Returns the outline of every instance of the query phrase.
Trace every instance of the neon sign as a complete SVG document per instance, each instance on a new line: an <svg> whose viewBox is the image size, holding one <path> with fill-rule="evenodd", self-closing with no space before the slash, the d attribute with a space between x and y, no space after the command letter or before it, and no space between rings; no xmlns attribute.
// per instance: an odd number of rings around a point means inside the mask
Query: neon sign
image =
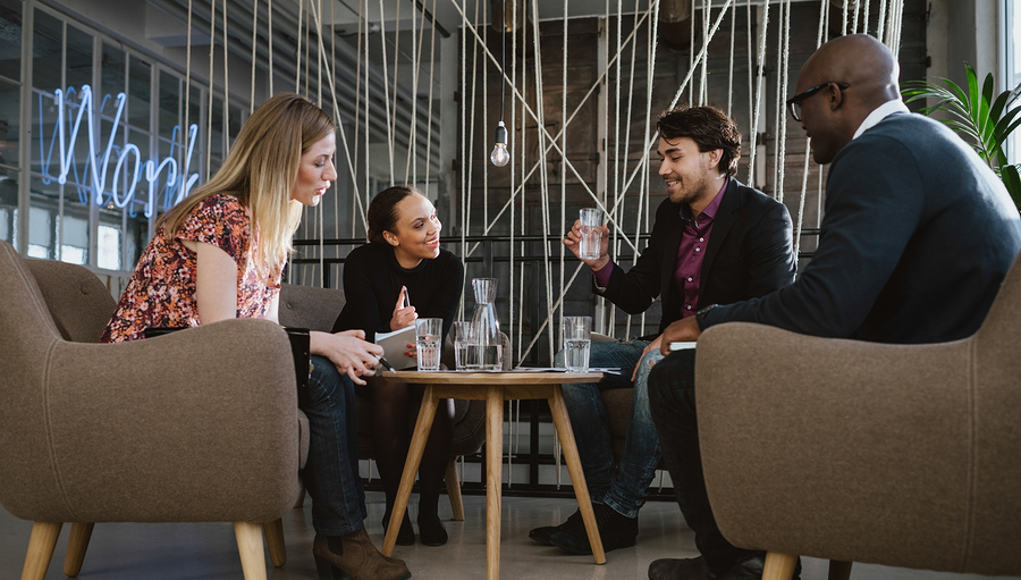
<svg viewBox="0 0 1021 580"><path fill-rule="evenodd" d="M115 97L104 95L98 111L102 115L109 102L114 101L113 123L105 146L99 143L98 117L94 112L94 97L90 85L82 85L80 91L72 87L54 90L53 98L57 113L56 129L47 141L43 116L44 95L39 95L39 151L43 183L48 184L55 180L62 186L70 181L77 191L79 201L84 205L127 207L132 218L136 215L136 199L139 184L144 180L147 185L147 199L144 203L144 215L151 218L158 203L160 212L171 208L189 194L200 177L197 173L189 174L198 128L195 124L189 126L185 147L178 144L179 125L172 128L171 145L168 156L162 159L154 156L143 162L139 146L126 140L121 144L115 143L115 138L122 133L121 123L127 96L122 92ZM79 133L84 122L86 130L87 153L83 162L78 155ZM59 174L54 175L50 171L55 147L58 151ZM108 171L112 156L116 157L108 188ZM174 154L184 153L182 171Z"/></svg>

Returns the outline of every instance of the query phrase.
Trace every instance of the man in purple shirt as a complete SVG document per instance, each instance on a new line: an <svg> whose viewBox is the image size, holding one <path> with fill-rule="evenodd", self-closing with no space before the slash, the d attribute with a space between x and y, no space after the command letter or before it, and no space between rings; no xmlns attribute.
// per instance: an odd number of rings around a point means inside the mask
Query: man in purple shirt
<svg viewBox="0 0 1021 580"><path fill-rule="evenodd" d="M619 367L625 372L619 376L609 375L599 384L564 385L564 393L605 551L634 545L637 534L637 517L660 460L659 440L649 411L647 381L650 368L660 359L660 334L670 323L692 315L707 304L726 303L759 296L794 282L796 263L792 248L792 223L784 205L734 179L740 154L741 136L733 121L714 107L669 110L658 118L660 171L669 195L659 206L648 245L633 267L626 272L608 257L608 230L604 225L600 255L596 260L582 260L593 270L595 291L631 315L646 311L658 296L663 304L658 334L627 342L593 342L589 363L594 367ZM606 410L599 390L633 386L633 405L623 454L615 465ZM557 546L570 553L590 553L590 547L578 511L560 525L534 529L528 535L539 544ZM577 221L563 244L578 256L580 225Z"/></svg>

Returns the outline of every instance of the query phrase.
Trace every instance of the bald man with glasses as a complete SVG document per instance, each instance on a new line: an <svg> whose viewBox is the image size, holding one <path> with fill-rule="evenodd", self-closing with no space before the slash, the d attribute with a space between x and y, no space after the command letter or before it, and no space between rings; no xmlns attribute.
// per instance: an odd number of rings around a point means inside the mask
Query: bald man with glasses
<svg viewBox="0 0 1021 580"><path fill-rule="evenodd" d="M792 285L763 296L731 304L709 306L668 326L661 337L665 358L654 366L648 379L650 406L661 444L663 458L672 476L682 513L695 534L699 558L657 560L648 567L651 580L743 580L761 577L764 553L731 546L718 529L706 495L698 443L692 350L668 353L670 342L697 340L701 331L715 324L733 321L757 322L811 335L893 343L926 343L956 340L973 334L982 323L1006 273L1021 247L1021 219L1001 181L968 145L942 124L909 112L899 96L898 65L888 48L870 36L843 36L820 47L801 68L795 95L786 101L791 114L810 138L813 156L819 164L829 164L824 213L816 255Z"/></svg>

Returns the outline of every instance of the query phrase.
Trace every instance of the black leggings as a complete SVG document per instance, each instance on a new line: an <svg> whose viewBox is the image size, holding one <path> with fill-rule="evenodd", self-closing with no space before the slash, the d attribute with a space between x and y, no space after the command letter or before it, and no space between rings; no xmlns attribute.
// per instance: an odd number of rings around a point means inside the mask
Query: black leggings
<svg viewBox="0 0 1021 580"><path fill-rule="evenodd" d="M391 511L406 461L410 442L410 437L421 404L424 388L420 386L379 380L369 382L372 402L372 432L375 458L386 495L387 513ZM442 399L439 403L419 469L420 498L419 505L419 516L436 516L439 495L442 490L445 470L451 456L453 404L450 399Z"/></svg>

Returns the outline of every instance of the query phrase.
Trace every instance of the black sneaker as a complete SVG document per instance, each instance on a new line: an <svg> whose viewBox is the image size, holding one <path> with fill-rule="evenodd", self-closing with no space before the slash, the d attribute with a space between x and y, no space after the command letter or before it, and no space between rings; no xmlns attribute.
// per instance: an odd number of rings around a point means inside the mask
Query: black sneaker
<svg viewBox="0 0 1021 580"><path fill-rule="evenodd" d="M529 538L539 545L549 546L553 545L550 538L557 531L573 527L581 527L583 530L583 522L581 516L580 511L576 510L565 522L557 526L550 526L534 528L529 533Z"/></svg>
<svg viewBox="0 0 1021 580"><path fill-rule="evenodd" d="M597 526L605 553L620 548L633 546L636 542L638 527L637 518L627 518L604 504L593 504ZM567 528L556 531L550 537L550 543L571 554L583 555L593 553L583 524L575 527Z"/></svg>

